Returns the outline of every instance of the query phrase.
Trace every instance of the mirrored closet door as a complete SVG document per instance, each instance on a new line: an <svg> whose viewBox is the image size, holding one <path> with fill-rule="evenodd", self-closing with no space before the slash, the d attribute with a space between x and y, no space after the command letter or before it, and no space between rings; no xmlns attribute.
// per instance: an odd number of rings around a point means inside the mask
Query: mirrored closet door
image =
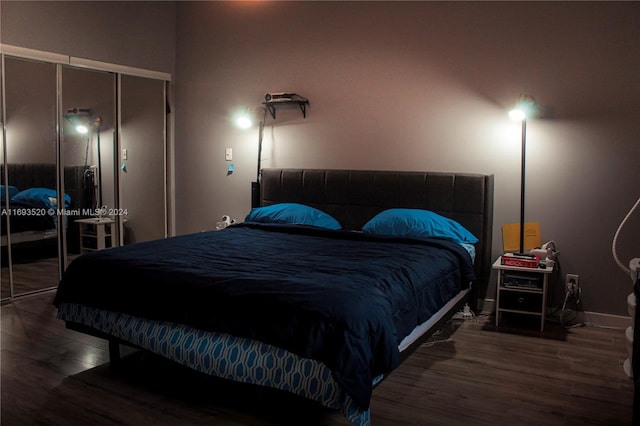
<svg viewBox="0 0 640 426"><path fill-rule="evenodd" d="M5 57L3 71L4 93L4 138L2 171L3 181L3 211L5 215L2 222L2 299L14 294L25 294L57 286L59 279L57 225L57 215L50 214L49 207L55 206L57 182L56 153L56 86L57 72L55 64Z"/></svg>
<svg viewBox="0 0 640 426"><path fill-rule="evenodd" d="M8 205L9 195L5 190L6 180L4 171L5 145L4 106L2 101L0 101L0 165L2 165L2 169L0 172L0 187L3 191L0 191L0 208L3 212L0 216L0 234L2 238L2 244L0 247L0 300L8 299L11 295L10 283L8 275L9 274L8 243L5 241L8 224L8 218L4 210L6 205ZM0 75L0 100L4 99L3 88L4 70ZM3 70L3 63L0 66Z"/></svg>
<svg viewBox="0 0 640 426"><path fill-rule="evenodd" d="M63 271L72 260L83 253L115 246L166 237L168 226L167 193L166 90L168 79L158 77L159 73L149 72L153 77L146 77L144 70L128 69L134 73L124 73L101 64L100 69L2 55L2 145L0 161L3 211L18 213L0 217L2 229L2 256L0 260L1 299L5 301L18 296L55 288Z"/></svg>
<svg viewBox="0 0 640 426"><path fill-rule="evenodd" d="M116 73L97 71L64 66L62 70L62 151L61 156L64 167L64 190L69 214L64 217L66 224L66 253L65 266L80 254L100 248L117 245L117 230L115 226L106 225L93 225L90 219L97 218L109 221L109 211L113 211L116 205L115 190L115 175L116 121L115 117L116 101ZM97 235L93 235L98 226L103 226L109 233L105 246L96 241Z"/></svg>

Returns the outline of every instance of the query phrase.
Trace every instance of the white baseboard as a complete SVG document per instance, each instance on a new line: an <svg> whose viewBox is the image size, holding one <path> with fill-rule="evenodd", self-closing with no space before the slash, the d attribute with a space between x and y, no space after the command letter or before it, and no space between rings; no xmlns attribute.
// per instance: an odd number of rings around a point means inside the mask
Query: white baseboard
<svg viewBox="0 0 640 426"><path fill-rule="evenodd" d="M485 300L481 302L483 303L479 303L476 305L480 308L482 313L495 313L495 299L483 299Z"/></svg>
<svg viewBox="0 0 640 426"><path fill-rule="evenodd" d="M576 322L589 325L624 329L631 325L631 316L626 316L614 315L596 312L584 311L580 311L576 313L578 314ZM482 312L487 313L495 313L495 299L484 299L482 306Z"/></svg>
<svg viewBox="0 0 640 426"><path fill-rule="evenodd" d="M619 328L623 330L630 326L632 321L630 316L623 316L607 314L602 313L585 311L586 312L578 312L578 322L582 322L587 325L591 325L604 327Z"/></svg>

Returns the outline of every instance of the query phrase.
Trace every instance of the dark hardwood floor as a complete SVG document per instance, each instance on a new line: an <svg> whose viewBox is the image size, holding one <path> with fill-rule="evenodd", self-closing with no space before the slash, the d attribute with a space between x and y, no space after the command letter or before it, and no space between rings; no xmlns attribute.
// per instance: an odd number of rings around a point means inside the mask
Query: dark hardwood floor
<svg viewBox="0 0 640 426"><path fill-rule="evenodd" d="M373 426L402 425L631 425L633 385L623 372L622 364L626 356L623 331L590 327L567 330L549 323L543 336L536 332L537 324L522 324L517 317L496 330L489 315L478 320L453 321L431 342L426 343L374 390L371 413ZM108 367L108 348L104 341L67 330L62 322L55 319L55 308L50 304L54 293L49 292L26 298L1 306L1 425L345 425L349 424L340 413L329 411L301 399L277 392L205 377L150 355L129 350L120 369Z"/></svg>
<svg viewBox="0 0 640 426"><path fill-rule="evenodd" d="M24 249L16 250L16 255L13 259L12 271L13 273L13 286L14 296L36 292L57 287L59 280L59 263L56 250L55 245L53 251L49 250L43 251ZM9 280L9 273L8 260L3 251L3 255L0 261L0 298L4 299L8 299L11 295ZM67 256L67 264L79 255L70 253Z"/></svg>

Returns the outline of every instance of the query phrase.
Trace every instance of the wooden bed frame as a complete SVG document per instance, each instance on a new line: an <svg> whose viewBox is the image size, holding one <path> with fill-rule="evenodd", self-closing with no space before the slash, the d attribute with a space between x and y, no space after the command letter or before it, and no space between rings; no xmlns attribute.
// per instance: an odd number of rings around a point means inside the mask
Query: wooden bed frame
<svg viewBox="0 0 640 426"><path fill-rule="evenodd" d="M433 322L429 321L428 329L401 353L401 359L405 359L427 338L437 330L467 302L474 308L477 298L484 298L491 265L491 248L493 209L493 176L475 174L388 171L294 169L264 169L262 173L261 202L263 206L284 202L302 203L322 210L334 217L347 229L360 230L363 224L380 211L394 207L427 209L456 220L480 239L476 247L475 269L476 277L471 292L466 291L462 297L447 305ZM107 339L109 343L110 364L116 366L120 360L119 344L135 345L81 324L67 321L68 328Z"/></svg>

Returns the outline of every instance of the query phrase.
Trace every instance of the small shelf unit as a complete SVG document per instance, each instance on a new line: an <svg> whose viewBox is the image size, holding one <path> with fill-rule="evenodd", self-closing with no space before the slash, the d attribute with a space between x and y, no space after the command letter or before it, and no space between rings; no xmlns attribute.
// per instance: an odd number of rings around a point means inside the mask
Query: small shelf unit
<svg viewBox="0 0 640 426"><path fill-rule="evenodd" d="M510 266L502 265L500 257L493 263L492 268L498 272L496 291L496 301L495 324L498 328L501 315L501 313L506 312L525 315L540 316L540 332L543 332L545 323L549 276L554 271L552 266L545 268L533 268ZM514 281L522 284L510 285L505 281L505 276L512 277Z"/></svg>
<svg viewBox="0 0 640 426"><path fill-rule="evenodd" d="M112 247L114 242L112 233L113 229L114 220L110 218L99 218L95 218L79 219L75 221L79 224L80 236L80 248L81 254Z"/></svg>

